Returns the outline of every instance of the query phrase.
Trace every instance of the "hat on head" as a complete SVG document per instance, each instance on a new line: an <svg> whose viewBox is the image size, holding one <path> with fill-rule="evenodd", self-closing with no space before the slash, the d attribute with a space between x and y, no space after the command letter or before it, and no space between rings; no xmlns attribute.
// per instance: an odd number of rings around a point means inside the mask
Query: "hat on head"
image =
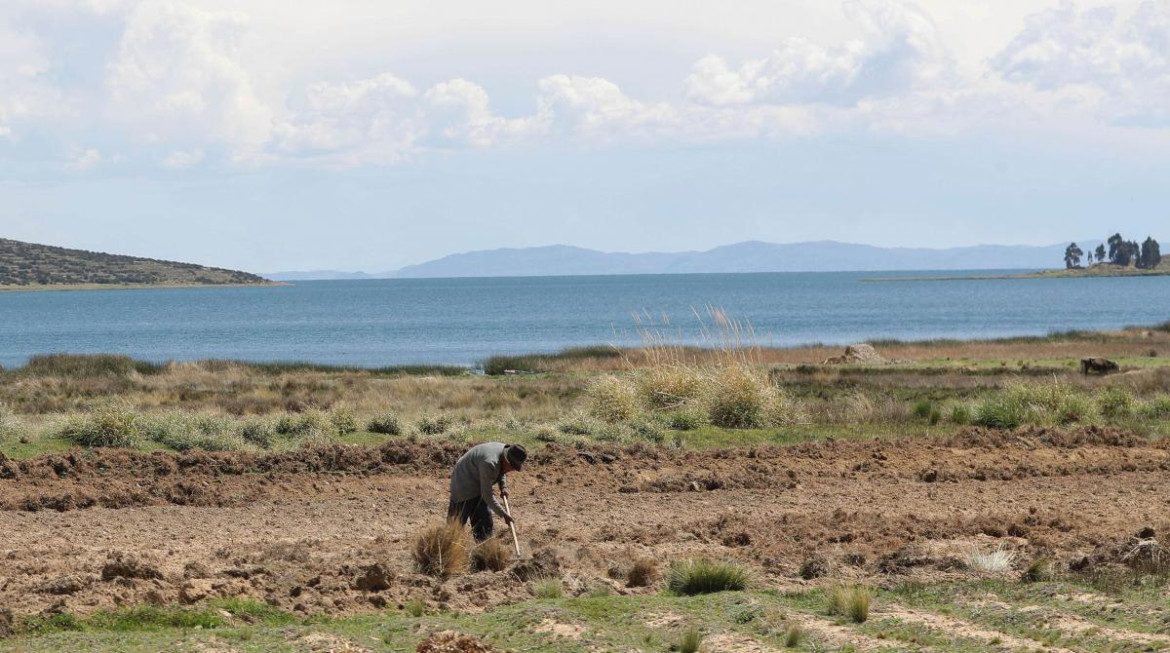
<svg viewBox="0 0 1170 653"><path fill-rule="evenodd" d="M516 471L520 471L528 455L526 449L521 445L505 445L504 454L510 466Z"/></svg>

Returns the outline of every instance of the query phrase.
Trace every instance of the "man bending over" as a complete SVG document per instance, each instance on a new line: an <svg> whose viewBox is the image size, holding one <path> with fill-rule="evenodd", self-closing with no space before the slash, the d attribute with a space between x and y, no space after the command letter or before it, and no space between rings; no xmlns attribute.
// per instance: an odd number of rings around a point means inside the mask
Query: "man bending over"
<svg viewBox="0 0 1170 653"><path fill-rule="evenodd" d="M499 484L501 497L508 497L505 474L512 471L520 471L528 454L523 446L492 442L475 445L458 460L452 472L448 513L448 519L457 519L464 524L470 522L475 539L480 542L492 536L494 528L491 512L497 513L508 525L512 524L512 518L504 509L494 495L493 486Z"/></svg>

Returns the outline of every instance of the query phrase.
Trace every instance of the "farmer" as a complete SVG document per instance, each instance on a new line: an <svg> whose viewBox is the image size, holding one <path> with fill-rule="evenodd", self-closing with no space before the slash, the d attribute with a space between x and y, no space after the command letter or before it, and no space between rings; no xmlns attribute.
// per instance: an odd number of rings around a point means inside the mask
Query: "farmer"
<svg viewBox="0 0 1170 653"><path fill-rule="evenodd" d="M520 471L527 457L526 449L520 445L507 445L496 441L475 445L458 460L452 472L448 513L448 519L457 519L464 524L470 522L476 541L482 541L491 537L494 527L491 513L495 511L509 526L513 519L503 508L493 493L493 485L499 484L501 497L508 497L505 474L512 471Z"/></svg>

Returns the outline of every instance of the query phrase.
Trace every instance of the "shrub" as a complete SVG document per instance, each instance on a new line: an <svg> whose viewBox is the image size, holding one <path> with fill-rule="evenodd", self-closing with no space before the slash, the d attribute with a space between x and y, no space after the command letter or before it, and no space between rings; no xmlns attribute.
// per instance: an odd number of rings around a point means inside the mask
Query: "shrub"
<svg viewBox="0 0 1170 653"><path fill-rule="evenodd" d="M1163 395L1156 397L1147 404L1142 412L1147 416L1156 419L1163 419L1170 418L1170 396Z"/></svg>
<svg viewBox="0 0 1170 653"><path fill-rule="evenodd" d="M701 427L706 421L706 417L700 406L689 404L683 407L665 414L662 419L671 430L688 431Z"/></svg>
<svg viewBox="0 0 1170 653"><path fill-rule="evenodd" d="M1025 570L1021 574L1020 580L1025 583L1042 582L1048 580L1052 577L1052 560L1046 557L1040 557L1031 562Z"/></svg>
<svg viewBox="0 0 1170 653"><path fill-rule="evenodd" d="M748 582L748 572L739 564L729 561L714 561L707 559L691 559L673 562L669 568L668 588L676 594L691 595L724 591L740 591L746 589Z"/></svg>
<svg viewBox="0 0 1170 653"><path fill-rule="evenodd" d="M126 376L134 373L145 374L155 374L164 369L163 365L135 360L127 356L103 354L86 355L82 354L46 354L32 356L22 370L26 374L33 376L47 376L73 378L83 378L109 376Z"/></svg>
<svg viewBox="0 0 1170 653"><path fill-rule="evenodd" d="M666 433L659 425L651 421L645 420L639 420L630 425L635 436L642 439L658 444L662 444L666 439Z"/></svg>
<svg viewBox="0 0 1170 653"><path fill-rule="evenodd" d="M657 409L677 408L701 396L704 388L704 377L696 370L682 366L659 366L646 371L638 375L635 380L637 391L645 405Z"/></svg>
<svg viewBox="0 0 1170 653"><path fill-rule="evenodd" d="M805 638L805 633L803 629L800 625L792 625L787 629L785 636L785 647L790 648L798 648Z"/></svg>
<svg viewBox="0 0 1170 653"><path fill-rule="evenodd" d="M345 435L353 433L358 430L358 424L356 418L351 409L343 408L337 408L329 413L329 418L331 423L338 434Z"/></svg>
<svg viewBox="0 0 1170 653"><path fill-rule="evenodd" d="M401 434L401 427L399 419L396 413L387 411L371 419L367 426L368 431L375 433L396 436Z"/></svg>
<svg viewBox="0 0 1170 653"><path fill-rule="evenodd" d="M413 598L406 601L403 606L405 611L411 616L417 618L421 617L425 612L425 604L421 599Z"/></svg>
<svg viewBox="0 0 1170 653"><path fill-rule="evenodd" d="M557 423L557 428L560 432L571 435L589 435L599 430L600 425L592 418L587 415L579 413L575 413L560 419Z"/></svg>
<svg viewBox="0 0 1170 653"><path fill-rule="evenodd" d="M965 566L972 571L986 573L1002 573L1010 570L1016 555L1001 545L991 552L984 552L972 546L959 557Z"/></svg>
<svg viewBox="0 0 1170 653"><path fill-rule="evenodd" d="M539 599L557 599L562 598L563 594L562 584L560 578L549 577L534 581L532 589L534 596Z"/></svg>
<svg viewBox="0 0 1170 653"><path fill-rule="evenodd" d="M19 418L2 404L0 404L0 442L18 437L22 430L23 426Z"/></svg>
<svg viewBox="0 0 1170 653"><path fill-rule="evenodd" d="M605 375L594 380L587 385L585 392L589 413L602 421L613 424L630 420L640 412L639 402L636 389L628 380L612 375Z"/></svg>
<svg viewBox="0 0 1170 653"><path fill-rule="evenodd" d="M953 405L950 412L949 421L958 425L966 425L971 423L973 419L971 408L966 404L961 403Z"/></svg>
<svg viewBox="0 0 1170 653"><path fill-rule="evenodd" d="M916 402L913 406L911 411L914 417L921 419L928 419L933 411L934 407L931 401L923 399Z"/></svg>
<svg viewBox="0 0 1170 653"><path fill-rule="evenodd" d="M467 526L454 519L441 524L437 524L427 527L415 536L412 547L412 556L418 568L422 573L441 578L446 578L465 571L469 562L468 548L470 537L470 532Z"/></svg>
<svg viewBox="0 0 1170 653"><path fill-rule="evenodd" d="M228 420L210 415L180 411L155 415L143 420L142 433L146 438L181 452L197 448L206 451L234 451L243 448L244 440L232 431L233 424Z"/></svg>
<svg viewBox="0 0 1170 653"><path fill-rule="evenodd" d="M792 423L798 420L796 405L782 392L770 383L768 379L745 365L734 365L723 368L714 376L706 394L706 401L709 421L714 425L729 428L759 428L772 424Z"/></svg>
<svg viewBox="0 0 1170 653"><path fill-rule="evenodd" d="M419 418L415 425L419 433L426 435L438 435L447 432L455 422L454 418L446 414L434 414L432 415L425 415Z"/></svg>
<svg viewBox="0 0 1170 653"><path fill-rule="evenodd" d="M129 448L137 445L140 438L140 428L138 415L125 404L111 403L95 408L86 414L70 417L58 433L61 438L82 446L91 447L110 447Z"/></svg>
<svg viewBox="0 0 1170 653"><path fill-rule="evenodd" d="M281 435L302 439L326 439L334 436L338 433L332 422L324 412L316 409L312 409L299 414L284 414L279 417L274 427L276 432Z"/></svg>
<svg viewBox="0 0 1170 653"><path fill-rule="evenodd" d="M683 636L678 646L679 653L697 653L701 647L702 641L702 637L698 629L690 628Z"/></svg>
<svg viewBox="0 0 1170 653"><path fill-rule="evenodd" d="M1072 423L1089 423L1096 420L1097 414L1094 404L1085 396L1057 380L1043 383L1013 383L997 394L987 399L976 409L973 421L977 425L1000 429L1015 428L1026 423L1042 425L1064 425Z"/></svg>
<svg viewBox="0 0 1170 653"><path fill-rule="evenodd" d="M871 591L867 587L859 586L837 586L829 589L826 596L828 610L830 614L846 617L855 623L864 623L868 619L872 597Z"/></svg>
<svg viewBox="0 0 1170 653"><path fill-rule="evenodd" d="M629 587L647 587L653 583L657 575L657 565L654 559L645 557L635 560L626 574L626 582Z"/></svg>
<svg viewBox="0 0 1170 653"><path fill-rule="evenodd" d="M511 550L503 540L497 537L493 537L478 543L471 551L471 568L475 571L489 571L498 572L506 568L511 558Z"/></svg>
<svg viewBox="0 0 1170 653"><path fill-rule="evenodd" d="M1133 413L1135 404L1134 396L1126 389L1116 386L1111 386L1101 390L1097 396L1097 404L1102 414L1109 418L1118 418L1127 417Z"/></svg>
<svg viewBox="0 0 1170 653"><path fill-rule="evenodd" d="M254 418L243 421L240 425L238 432L240 438L246 442L265 449L271 448L274 440L275 430L273 423L269 419L261 418Z"/></svg>

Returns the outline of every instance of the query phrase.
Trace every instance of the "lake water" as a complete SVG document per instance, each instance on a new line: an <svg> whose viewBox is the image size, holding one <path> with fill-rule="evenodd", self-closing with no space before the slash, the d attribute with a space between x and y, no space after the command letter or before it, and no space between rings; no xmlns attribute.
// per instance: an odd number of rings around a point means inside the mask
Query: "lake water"
<svg viewBox="0 0 1170 653"><path fill-rule="evenodd" d="M703 341L691 309L714 305L752 323L763 345L844 344L872 339L985 338L1014 335L1040 335L1055 330L1117 328L1126 325L1148 325L1170 320L1170 277L912 282L861 282L876 276L922 276L929 273L855 273L851 272L343 281L301 282L289 287L120 290L73 292L0 293L0 366L21 366L30 355L49 352L120 353L155 361L224 358L265 361L290 360L370 366L410 363L472 364L492 354L549 351L583 344L638 344L632 313L668 314L681 340Z"/></svg>

